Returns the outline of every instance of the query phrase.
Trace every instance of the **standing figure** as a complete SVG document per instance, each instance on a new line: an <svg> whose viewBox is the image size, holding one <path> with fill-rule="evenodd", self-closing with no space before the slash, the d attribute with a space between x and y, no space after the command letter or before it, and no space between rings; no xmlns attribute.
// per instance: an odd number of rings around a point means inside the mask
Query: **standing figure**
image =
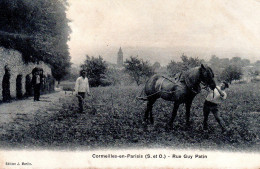
<svg viewBox="0 0 260 169"><path fill-rule="evenodd" d="M26 76L25 83L26 81L25 86L26 92L25 96L28 97L32 95L32 82L30 74L27 74Z"/></svg>
<svg viewBox="0 0 260 169"><path fill-rule="evenodd" d="M42 67L39 71L40 78L40 82L41 86L40 87L40 91L43 92L44 90L44 77L43 70Z"/></svg>
<svg viewBox="0 0 260 169"><path fill-rule="evenodd" d="M219 105L227 98L227 93L226 95L225 89L229 87L228 83L227 82L223 82L222 81L221 86L216 86L216 88L208 94L204 103L203 111L204 115L204 121L203 126L204 130L206 130L208 129L208 125L207 122L209 113L212 112L220 126L221 126L222 130L223 133L226 129L224 125L224 121L223 120L220 116L220 114L218 110Z"/></svg>
<svg viewBox="0 0 260 169"><path fill-rule="evenodd" d="M41 83L41 79L39 71L34 71L33 74L32 83L34 90L34 101L40 101L39 98L40 100L40 95Z"/></svg>
<svg viewBox="0 0 260 169"><path fill-rule="evenodd" d="M5 69L5 73L3 77L2 86L2 90L3 102L9 102L11 101L10 88L10 78L11 76L9 67L6 64Z"/></svg>
<svg viewBox="0 0 260 169"><path fill-rule="evenodd" d="M82 113L83 113L83 101L85 98L86 92L89 96L90 94L88 78L86 76L86 71L82 70L81 72L80 70L80 77L77 78L75 86L75 93L78 97L79 103L79 112Z"/></svg>

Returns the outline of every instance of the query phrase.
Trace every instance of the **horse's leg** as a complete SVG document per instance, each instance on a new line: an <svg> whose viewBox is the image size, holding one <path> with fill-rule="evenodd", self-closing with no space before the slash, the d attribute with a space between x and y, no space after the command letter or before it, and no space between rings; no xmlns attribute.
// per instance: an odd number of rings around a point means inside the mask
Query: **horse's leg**
<svg viewBox="0 0 260 169"><path fill-rule="evenodd" d="M153 113L152 112L153 104L155 103L156 99L152 99L154 100L151 100L150 105L151 103L150 116L150 120L151 124L154 124Z"/></svg>
<svg viewBox="0 0 260 169"><path fill-rule="evenodd" d="M144 122L147 122L149 113L149 109L148 104L149 106L148 102L149 104L149 100L147 103L147 107L146 108L144 118Z"/></svg>
<svg viewBox="0 0 260 169"><path fill-rule="evenodd" d="M144 119L145 123L148 119L149 113L150 111L150 119L151 123L153 123L152 110L153 105L156 100L157 99L150 99L149 101L148 99L147 106L145 113Z"/></svg>
<svg viewBox="0 0 260 169"><path fill-rule="evenodd" d="M170 120L168 125L171 129L173 125L173 122L177 114L177 113L180 103L176 102L175 101L174 105L171 118L170 119Z"/></svg>
<svg viewBox="0 0 260 169"><path fill-rule="evenodd" d="M185 103L186 109L186 125L189 126L190 126L190 120L189 122L190 116L190 109L192 104L193 98L189 100Z"/></svg>

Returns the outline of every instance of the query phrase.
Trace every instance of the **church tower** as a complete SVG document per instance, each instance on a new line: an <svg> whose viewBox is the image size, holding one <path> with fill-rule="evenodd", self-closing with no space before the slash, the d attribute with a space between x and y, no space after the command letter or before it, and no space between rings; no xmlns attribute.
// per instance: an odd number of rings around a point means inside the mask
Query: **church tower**
<svg viewBox="0 0 260 169"><path fill-rule="evenodd" d="M121 47L120 48L118 52L117 63L117 65L121 67L122 65L123 67L123 53Z"/></svg>

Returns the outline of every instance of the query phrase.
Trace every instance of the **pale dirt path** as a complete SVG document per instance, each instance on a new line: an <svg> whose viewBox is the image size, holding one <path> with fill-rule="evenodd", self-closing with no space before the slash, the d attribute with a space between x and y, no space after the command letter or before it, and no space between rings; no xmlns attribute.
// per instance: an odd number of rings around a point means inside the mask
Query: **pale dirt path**
<svg viewBox="0 0 260 169"><path fill-rule="evenodd" d="M3 126L5 126L12 123L13 124L17 124L17 119L21 119L23 121L27 120L25 121L29 122L34 120L36 114L39 113L45 113L41 115L44 116L48 116L52 113L62 108L62 103L58 102L65 97L69 97L71 95L65 95L64 91L61 91L49 94L41 95L40 100L42 101L36 101L38 102L33 101L33 97L29 97L28 99L22 100L14 101L10 103L4 103L0 105L0 134L5 133L6 128Z"/></svg>

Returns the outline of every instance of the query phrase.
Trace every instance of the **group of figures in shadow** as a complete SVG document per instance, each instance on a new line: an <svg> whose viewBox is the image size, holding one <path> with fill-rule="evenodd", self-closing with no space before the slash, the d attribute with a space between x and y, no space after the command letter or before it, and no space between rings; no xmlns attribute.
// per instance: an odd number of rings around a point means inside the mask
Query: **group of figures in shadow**
<svg viewBox="0 0 260 169"><path fill-rule="evenodd" d="M16 78L16 99L21 99L25 97L33 96L34 94L34 100L37 101L39 100L40 94L44 93L48 93L54 91L55 82L54 78L50 75L49 74L46 76L42 68L35 67L30 74L27 74L25 78L25 92L23 92L23 76L22 74L18 74ZM6 64L4 74L2 82L2 101L5 102L10 102L12 99L10 89L11 72L9 67Z"/></svg>

